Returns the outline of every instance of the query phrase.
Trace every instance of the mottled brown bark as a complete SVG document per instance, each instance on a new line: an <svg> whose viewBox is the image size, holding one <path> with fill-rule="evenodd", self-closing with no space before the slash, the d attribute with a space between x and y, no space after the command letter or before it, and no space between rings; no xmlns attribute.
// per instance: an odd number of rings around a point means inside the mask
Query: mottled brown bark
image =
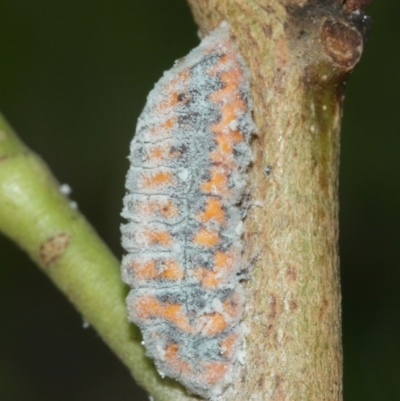
<svg viewBox="0 0 400 401"><path fill-rule="evenodd" d="M246 259L253 264L251 277L246 284L247 363L231 389L223 395L223 400L296 401L342 401L342 359L339 274L338 265L338 179L339 133L342 110L344 81L361 56L366 19L359 10L366 1L319 0L188 0L201 33L205 34L225 19L231 24L240 49L251 71L255 121L259 131L253 143L254 163L250 171L251 187L250 209L245 224Z"/></svg>

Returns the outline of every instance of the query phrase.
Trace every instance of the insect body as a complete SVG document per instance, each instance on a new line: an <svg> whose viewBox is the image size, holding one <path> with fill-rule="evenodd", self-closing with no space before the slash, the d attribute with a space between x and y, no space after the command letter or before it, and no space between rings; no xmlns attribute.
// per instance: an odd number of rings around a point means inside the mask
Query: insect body
<svg viewBox="0 0 400 401"><path fill-rule="evenodd" d="M247 181L246 170L251 160L249 141L255 128L251 118L251 102L249 98L249 78L243 62L230 35L229 26L225 22L207 37L185 58L177 61L155 86L139 119L129 158L131 166L127 176L123 215L129 222L122 226L123 246L128 253L122 261L122 277L132 288L127 300L130 320L140 327L148 354L154 359L159 372L178 380L191 392L210 398L220 394L231 380L243 342L243 334L240 324L243 308L243 290L238 277L241 268L242 236L242 221L246 211L242 203Z"/></svg>

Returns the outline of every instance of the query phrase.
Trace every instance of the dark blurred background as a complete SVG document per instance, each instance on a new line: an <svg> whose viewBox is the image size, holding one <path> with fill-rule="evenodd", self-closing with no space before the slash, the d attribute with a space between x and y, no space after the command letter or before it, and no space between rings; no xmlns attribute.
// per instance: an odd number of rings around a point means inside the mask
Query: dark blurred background
<svg viewBox="0 0 400 401"><path fill-rule="evenodd" d="M61 183L68 183L73 189L72 198L116 254L120 256L119 233L121 201L124 191L124 179L128 166L126 157L137 119L149 91L165 70L197 44L196 27L184 0L84 0L40 0L0 0L0 108L25 142L45 159ZM400 293L399 288L400 268L400 102L399 2L392 0L375 0L368 10L375 22L361 62L348 82L343 123L340 186L340 243L343 302L343 335L345 358L345 401L400 401ZM147 400L145 393L136 387L128 372L91 329L83 329L83 320L50 282L14 244L0 235L0 401L118 401Z"/></svg>

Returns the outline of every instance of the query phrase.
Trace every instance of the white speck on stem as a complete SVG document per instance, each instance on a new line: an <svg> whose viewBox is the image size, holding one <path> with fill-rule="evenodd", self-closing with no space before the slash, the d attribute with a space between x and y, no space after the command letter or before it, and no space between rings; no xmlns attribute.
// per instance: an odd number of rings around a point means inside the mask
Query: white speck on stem
<svg viewBox="0 0 400 401"><path fill-rule="evenodd" d="M71 187L67 184L61 184L59 188L59 190L63 195L68 196L70 195L72 191Z"/></svg>

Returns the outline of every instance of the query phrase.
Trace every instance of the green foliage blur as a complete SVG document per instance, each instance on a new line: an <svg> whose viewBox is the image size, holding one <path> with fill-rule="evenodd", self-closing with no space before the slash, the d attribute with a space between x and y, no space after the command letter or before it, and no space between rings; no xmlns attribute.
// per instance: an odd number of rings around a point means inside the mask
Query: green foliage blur
<svg viewBox="0 0 400 401"><path fill-rule="evenodd" d="M137 119L148 93L164 71L197 44L196 28L185 0L84 0L52 1L0 0L0 109L26 143L46 161L60 182L69 184L73 188L72 198L116 254L122 255L119 239L121 200L124 193L124 180L128 165L126 157ZM400 116L398 94L400 90L400 53L397 48L400 29L397 16L400 4L392 0L377 0L368 8L374 24L361 62L348 82L343 123L340 186L340 238L345 366L345 401L391 401L400 399L400 381L397 376L400 370L400 167ZM126 370L91 329L84 329L82 318L50 282L14 244L0 235L0 401L115 401L148 400L146 394L136 386Z"/></svg>

